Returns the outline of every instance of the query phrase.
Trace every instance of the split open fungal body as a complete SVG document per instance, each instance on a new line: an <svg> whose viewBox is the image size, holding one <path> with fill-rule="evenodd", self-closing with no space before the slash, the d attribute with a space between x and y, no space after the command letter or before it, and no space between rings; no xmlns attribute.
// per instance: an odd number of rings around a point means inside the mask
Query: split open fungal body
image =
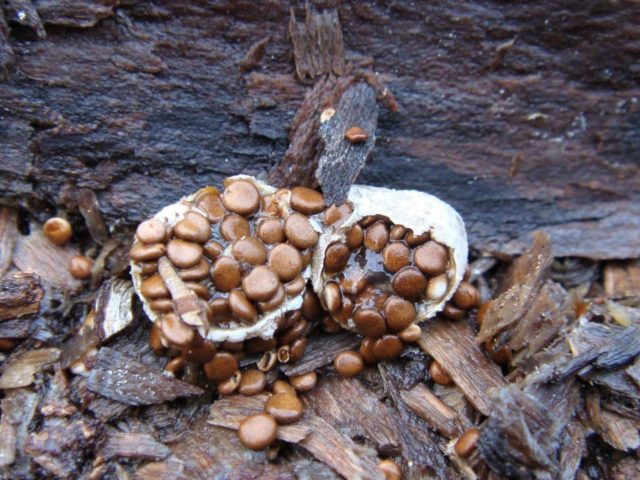
<svg viewBox="0 0 640 480"><path fill-rule="evenodd" d="M312 248L316 245L321 229L317 216L324 210L323 197L310 189L276 189L248 176L240 175L226 179L223 193L212 187L207 187L165 208L138 226L130 254L132 275L135 289L142 300L145 312L153 320L157 347L182 351L187 360L205 364L205 371L212 380L223 382L231 378L237 369L234 353L243 352L253 354L274 350L279 344L289 347L280 354L282 361L301 355L304 345L296 342L305 332L307 321L302 317L303 303L315 301L305 290L311 271Z"/></svg>
<svg viewBox="0 0 640 480"><path fill-rule="evenodd" d="M339 209L327 210L325 217L326 228L318 243L313 260L313 286L325 308L340 325L370 338L384 338L384 343L395 344L398 340L388 336L400 335L413 325L432 317L442 309L455 292L463 277L467 262L467 240L463 221L457 212L450 206L432 195L416 191L402 191L366 186L354 185L350 190L347 203Z"/></svg>
<svg viewBox="0 0 640 480"><path fill-rule="evenodd" d="M435 315L453 295L464 274L467 255L466 233L461 218L450 206L430 195L415 191L400 191L353 185L345 204L326 208L321 193L306 188L276 189L249 176L239 175L226 179L223 193L209 186L172 204L139 225L130 254L134 286L150 319L154 322L151 341L155 351L167 350L173 357L172 369L189 362L203 364L207 377L218 383L219 391L231 393L240 382L238 360L242 355L263 354L257 367L266 372L278 361L286 362L300 359L306 346L305 332L321 311L317 295L334 322L381 344L378 359L392 358L400 339L416 336L412 325Z"/></svg>

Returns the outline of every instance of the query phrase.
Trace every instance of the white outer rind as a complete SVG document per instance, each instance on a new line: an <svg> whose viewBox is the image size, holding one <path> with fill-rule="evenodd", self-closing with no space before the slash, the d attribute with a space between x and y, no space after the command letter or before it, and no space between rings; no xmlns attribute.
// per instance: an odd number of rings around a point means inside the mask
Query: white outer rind
<svg viewBox="0 0 640 480"><path fill-rule="evenodd" d="M227 341L238 342L258 336L268 340L273 337L277 328L277 318L286 312L300 308L302 304L304 291L302 293L285 301L279 308L261 317L259 321L250 326L244 327L238 326L231 328L220 328L213 325L208 329L207 339L215 343ZM183 219L187 212L200 210L193 203L200 190L198 192L182 198L177 202L164 208L152 217L171 227ZM143 309L152 322L162 315L152 310L148 301L141 293L140 289L142 280L141 267L135 262L131 261L131 274L135 291L143 304ZM278 190L250 176L244 175L236 175L225 180L225 184L235 180L247 180L254 184L262 196L271 195ZM311 270L308 266L302 274L307 281L311 275ZM134 235L134 244L138 242ZM200 211L205 216L206 212Z"/></svg>
<svg viewBox="0 0 640 480"><path fill-rule="evenodd" d="M432 239L448 247L451 254L450 268L446 271L449 282L449 288L444 298L438 303L423 302L418 304L416 322L420 322L432 317L441 310L454 293L463 277L467 264L468 248L466 232L463 220L456 210L435 196L423 192L411 190L397 190L361 185L354 185L349 189L348 200L353 206L353 213L340 227L326 231L319 239L312 261L312 285L322 302L325 282L322 273L326 248L333 242L345 240L347 230L362 218L372 215L381 215L387 217L394 223L413 230L417 235L430 230ZM352 318L347 328L355 329Z"/></svg>

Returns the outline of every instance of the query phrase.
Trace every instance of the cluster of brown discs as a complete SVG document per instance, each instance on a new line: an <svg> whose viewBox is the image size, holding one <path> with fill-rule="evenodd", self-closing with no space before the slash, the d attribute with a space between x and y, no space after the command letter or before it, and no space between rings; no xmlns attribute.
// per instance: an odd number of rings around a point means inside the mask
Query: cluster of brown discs
<svg viewBox="0 0 640 480"><path fill-rule="evenodd" d="M156 318L152 334L152 345L157 352L167 351L175 356L167 368L177 373L189 362L203 364L206 377L217 383L220 393L231 394L242 382L237 363L243 356L262 354L258 367L263 371L271 370L277 361L285 363L300 358L306 345L305 333L309 322L318 311L317 297L310 291L305 293L308 268L318 235L310 217L324 211L324 199L320 193L305 188L283 189L264 192L250 180L229 179L222 194L212 187L200 190L186 205L174 224L170 218L163 221L162 213L140 224L136 232L136 239L130 253L133 267L140 275L139 291ZM254 335L244 340L215 342L207 339L207 333L214 329L236 329L255 325L260 319L273 314L277 315L275 335L267 339ZM301 308L288 308L289 303L296 297L303 299Z"/></svg>
<svg viewBox="0 0 640 480"><path fill-rule="evenodd" d="M395 224L383 217L370 216L362 219L347 230L344 241L337 241L329 245L325 253L323 269L325 283L322 303L333 319L343 326L349 326L365 337L361 353L367 363L397 357L403 350L403 341L409 343L417 341L420 331L414 323L418 317L420 304L441 301L450 290L450 281L447 275L449 260L448 248L430 238L429 232L416 234L403 226Z"/></svg>
<svg viewBox="0 0 640 480"><path fill-rule="evenodd" d="M43 226L43 233L48 240L55 245L62 246L69 242L73 234L73 230L68 220L60 217L52 217L45 222ZM73 277L81 280L88 279L92 273L94 263L92 259L83 255L76 255L70 259L68 267L69 271Z"/></svg>
<svg viewBox="0 0 640 480"><path fill-rule="evenodd" d="M238 435L241 443L252 450L262 450L273 444L277 437L278 426L291 424L299 420L304 415L304 407L297 394L307 392L315 388L317 381L317 375L314 371L309 373L289 378L288 382L284 380L275 380L271 386L271 392L264 405L263 412L248 416L239 424Z"/></svg>

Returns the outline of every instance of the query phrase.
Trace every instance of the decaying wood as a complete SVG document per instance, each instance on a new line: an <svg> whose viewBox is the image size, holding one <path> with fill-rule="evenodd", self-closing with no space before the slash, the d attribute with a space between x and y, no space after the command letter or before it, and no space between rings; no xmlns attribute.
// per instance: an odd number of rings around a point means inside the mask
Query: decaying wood
<svg viewBox="0 0 640 480"><path fill-rule="evenodd" d="M150 434L118 432L114 431L107 434L106 439L100 450L100 456L107 460L115 458L134 458L152 460L160 460L169 456L171 452L168 447L158 442Z"/></svg>
<svg viewBox="0 0 640 480"><path fill-rule="evenodd" d="M461 435L469 425L465 425L462 419L457 415L455 411L445 404L431 391L424 384L420 384L409 390L404 390L400 392L401 398L408 406L412 410L433 428L442 434L450 438L455 438Z"/></svg>
<svg viewBox="0 0 640 480"><path fill-rule="evenodd" d="M84 218L87 228L93 240L99 244L103 245L108 240L109 236L103 219L100 212L100 206L95 192L89 189L84 188L79 190L77 196L78 210Z"/></svg>
<svg viewBox="0 0 640 480"><path fill-rule="evenodd" d="M0 207L0 279L10 266L12 261L13 251L16 239L18 235L17 222L17 215L15 210L7 207ZM0 37L0 44L2 43L2 39Z"/></svg>
<svg viewBox="0 0 640 480"><path fill-rule="evenodd" d="M11 320L7 320L0 322L0 338L13 339L17 339L26 338L30 333L34 319L27 317L20 318Z"/></svg>
<svg viewBox="0 0 640 480"><path fill-rule="evenodd" d="M32 273L15 272L6 275L0 278L0 322L10 319L15 319L29 315L37 314L40 308L40 303L44 295L44 292L41 286L39 277Z"/></svg>
<svg viewBox="0 0 640 480"><path fill-rule="evenodd" d="M82 286L82 282L74 278L70 273L68 267L70 260L80 253L71 246L59 247L48 241L39 227L34 227L28 236L19 236L16 242L13 257L13 263L21 270L25 272L34 272L46 284L70 292L77 292Z"/></svg>
<svg viewBox="0 0 640 480"><path fill-rule="evenodd" d="M432 322L427 322L422 328L422 336L418 343L425 352L435 358L473 405L481 412L487 415L493 410L493 404L490 394L491 389L504 386L506 383L498 367L478 348L471 330L463 321L453 322L449 320L438 319Z"/></svg>
<svg viewBox="0 0 640 480"><path fill-rule="evenodd" d="M56 348L42 348L14 354L3 366L3 372L0 378L0 389L8 389L27 386L33 383L35 374L39 372L42 368L58 360L60 356L60 350Z"/></svg>
<svg viewBox="0 0 640 480"><path fill-rule="evenodd" d="M296 444L304 448L319 460L325 463L347 478L363 478L380 479L384 478L381 472L377 469L376 454L372 449L355 444L351 439L343 435L322 418L310 410L306 410L302 419L294 424L278 427L278 437L282 440ZM233 396L216 402L212 405L208 422L214 425L237 429L241 421L249 415L262 412L267 397L263 394L251 397Z"/></svg>
<svg viewBox="0 0 640 480"><path fill-rule="evenodd" d="M4 392L4 397L1 404L2 414L0 421L0 430L2 434L0 438L0 467L6 467L10 465L16 476L25 476L29 468L29 460L24 454L24 446L28 437L29 426L36 411L38 400L38 395L26 388L16 388Z"/></svg>
<svg viewBox="0 0 640 480"><path fill-rule="evenodd" d="M321 123L322 113L325 109L335 108L342 95L354 81L353 77L336 77L329 75L318 79L312 89L307 92L302 103L293 118L289 138L289 146L281 161L271 169L267 177L270 184L282 187L290 187L294 185L300 185L310 187L316 187L318 183L315 173L322 150L322 145L319 132Z"/></svg>
<svg viewBox="0 0 640 480"><path fill-rule="evenodd" d="M552 236L555 255L578 255L593 258L637 258L640 254L640 176L636 160L639 147L636 54L638 12L633 2L602 3L590 0L583 8L547 0L534 4L447 4L420 2L389 7L386 3L323 3L314 8L327 17L339 18L345 54L344 66L371 68L382 78L399 103L399 112L381 111L376 148L358 182L428 191L449 200L465 217L473 247L486 252L523 252L533 231L543 228ZM7 79L0 88L3 157L0 161L0 190L5 201L20 196L52 205L73 205L77 188L89 188L97 194L107 223L129 227L204 184L221 184L223 177L237 173L265 174L280 161L288 147L291 120L308 88L297 79L296 67L315 72L318 65L339 65L339 49L331 48L334 57L316 64L297 54L291 62L290 5L280 3L235 5L181 0L149 7L135 3L89 2L30 2L42 25L13 17L0 31L0 63ZM270 36L257 70L242 72L239 65L256 42ZM294 1L295 16L302 22L305 6ZM338 46L338 29L327 39ZM311 157L300 157L301 165L307 165Z"/></svg>
<svg viewBox="0 0 640 480"><path fill-rule="evenodd" d="M99 433L100 425L92 419L82 418L68 420L54 418L45 420L38 430L29 435L25 448L25 453L30 456L35 463L50 475L60 478L74 478L82 464L82 459L85 454L92 450Z"/></svg>
<svg viewBox="0 0 640 480"><path fill-rule="evenodd" d="M335 357L339 352L352 349L358 345L359 341L357 337L346 332L341 332L334 335L314 335L309 339L305 354L298 362L281 365L280 369L285 375L290 376L299 375L310 372L325 365L332 363Z"/></svg>
<svg viewBox="0 0 640 480"><path fill-rule="evenodd" d="M516 385L511 385L495 390L492 397L494 404L488 420L482 426L478 448L483 459L489 464L490 468L500 474L522 478L552 478L559 469L557 450L559 446L559 436L574 412L578 399L575 391L567 398L564 384L548 393L546 397L520 390ZM569 399L569 404L566 409L563 402L559 404L556 399ZM554 398L552 393L557 393L558 397Z"/></svg>
<svg viewBox="0 0 640 480"><path fill-rule="evenodd" d="M433 432L428 424L411 410L401 397L400 383L405 380L404 369L395 362L377 364L386 391L390 397L398 413L394 417L402 446L403 470L403 475L409 478L431 477L440 478L445 478L451 475L443 454L446 447L444 442Z"/></svg>
<svg viewBox="0 0 640 480"><path fill-rule="evenodd" d="M623 263L609 262L604 266L604 285L606 295L610 298L635 297L640 296L640 260Z"/></svg>
<svg viewBox="0 0 640 480"><path fill-rule="evenodd" d="M375 145L378 114L378 109L373 89L363 82L359 82L351 86L342 96L335 109L335 113L326 121L321 123L320 134L324 144L323 149L316 172L316 177L322 188L327 205L335 204L340 205L346 200L349 188L354 183ZM360 127L369 136L365 142L354 144L350 143L345 137L346 131L352 127Z"/></svg>
<svg viewBox="0 0 640 480"><path fill-rule="evenodd" d="M110 399L129 405L145 405L173 400L176 398L200 395L204 392L198 387L165 375L159 370L150 367L109 347L102 347L95 356L93 365L87 377L87 389Z"/></svg>
<svg viewBox="0 0 640 480"><path fill-rule="evenodd" d="M149 463L136 470L134 478L144 480L177 479L238 478L266 478L280 480L284 480L292 478L293 473L287 465L277 465L268 463L265 452L254 452L243 447L240 443L235 432L208 424L203 418L194 423L187 434L178 442L171 446L172 455L164 461Z"/></svg>
<svg viewBox="0 0 640 480"><path fill-rule="evenodd" d="M103 342L129 326L134 320L132 308L133 290L132 284L129 280L111 279L104 282L100 288L95 305L95 326L99 339Z"/></svg>
<svg viewBox="0 0 640 480"><path fill-rule="evenodd" d="M365 437L368 444L372 444L381 455L388 456L395 456L401 453L400 444L392 414L371 391L364 387L358 378L348 379L332 377L321 382L312 394L303 397L305 405L313 409L317 415L331 424L335 428L343 433L348 433L350 437Z"/></svg>
<svg viewBox="0 0 640 480"><path fill-rule="evenodd" d="M289 23L289 32L293 47L294 58L297 75L301 80L307 77L313 78L323 74L330 73L341 75L346 72L345 55L342 31L337 10L329 9L322 12L315 11L311 4L307 2L306 9L305 23L297 22L293 8Z"/></svg>
<svg viewBox="0 0 640 480"><path fill-rule="evenodd" d="M532 248L528 250L513 263L503 287L504 291L493 301L485 313L478 337L478 342L483 342L517 322L525 315L531 306L543 281L543 277L547 272L552 260L550 238L545 234L541 232L536 234Z"/></svg>

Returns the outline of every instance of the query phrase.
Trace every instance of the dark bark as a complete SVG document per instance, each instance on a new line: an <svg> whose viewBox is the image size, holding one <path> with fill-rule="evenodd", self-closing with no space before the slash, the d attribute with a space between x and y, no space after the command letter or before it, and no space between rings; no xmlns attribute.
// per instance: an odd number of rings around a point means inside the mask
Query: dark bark
<svg viewBox="0 0 640 480"><path fill-rule="evenodd" d="M637 161L640 145L637 67L640 13L633 2L590 2L457 3L340 3L337 8L346 56L344 67L330 67L337 74L371 68L367 78L385 81L379 97L395 96L399 111L381 110L376 147L358 182L430 191L453 203L466 219L472 244L479 249L512 253L522 251L532 230L544 228L551 235L555 255L580 255L594 258L637 257L640 253L640 169ZM2 148L0 187L6 203L27 198L74 209L79 188L95 190L108 224L128 227L186 193L238 172L263 175L279 163L287 148L292 120L311 85L299 81L294 72L310 57L297 55L294 67L289 36L290 4L278 2L137 2L108 0L85 2L9 1L0 25L0 62L6 77L0 89ZM246 54L268 35L263 55L253 53L247 69ZM293 4L299 24L304 21L304 6ZM299 157L301 173L311 159ZM23 3L25 15L11 14ZM339 41L331 52L339 56Z"/></svg>

